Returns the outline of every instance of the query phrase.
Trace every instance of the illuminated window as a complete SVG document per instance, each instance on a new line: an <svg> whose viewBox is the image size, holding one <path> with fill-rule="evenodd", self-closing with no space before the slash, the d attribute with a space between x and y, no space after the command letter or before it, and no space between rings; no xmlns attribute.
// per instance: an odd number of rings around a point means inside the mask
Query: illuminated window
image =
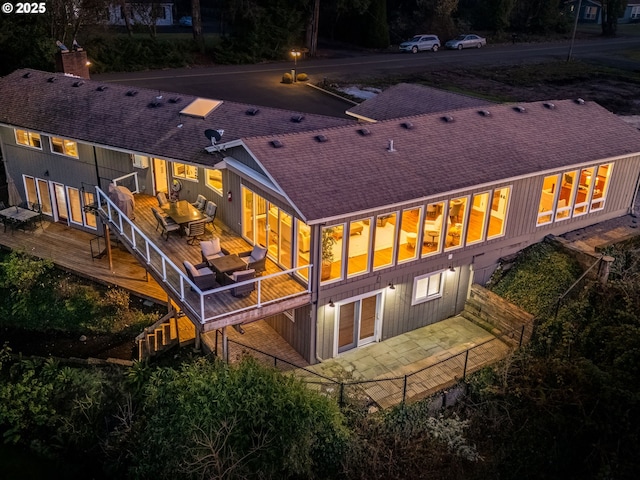
<svg viewBox="0 0 640 480"><path fill-rule="evenodd" d="M463 242L463 236L466 219L468 198L466 197L459 197L449 201L447 224L445 240L445 250L449 250L462 247Z"/></svg>
<svg viewBox="0 0 640 480"><path fill-rule="evenodd" d="M297 230L298 234L297 239L297 267L301 267L309 265L310 244L311 238L311 231L309 226L300 220L297 220ZM298 270L298 274L305 279L308 279L308 269Z"/></svg>
<svg viewBox="0 0 640 480"><path fill-rule="evenodd" d="M431 273L420 276L414 278L412 300L412 305L421 303L438 298L442 297L442 294L444 282L444 270L436 273Z"/></svg>
<svg viewBox="0 0 640 480"><path fill-rule="evenodd" d="M94 229L97 227L95 214L90 211L84 210L84 215L85 225ZM94 198L94 193L84 191L83 196L83 200L85 208L86 207L94 204L95 199Z"/></svg>
<svg viewBox="0 0 640 480"><path fill-rule="evenodd" d="M368 272L369 268L369 262L370 240L371 238L370 231L372 219L368 218L350 222L349 227L348 246L348 256L347 275L348 277Z"/></svg>
<svg viewBox="0 0 640 480"><path fill-rule="evenodd" d="M606 164L598 167L592 194L591 211L595 211L603 209L608 187L613 164Z"/></svg>
<svg viewBox="0 0 640 480"><path fill-rule="evenodd" d="M584 19L591 20L592 20L596 19L597 11L597 7L593 6L585 6L584 15Z"/></svg>
<svg viewBox="0 0 640 480"><path fill-rule="evenodd" d="M322 228L322 247L321 281L324 282L341 279L342 278L343 238L345 230L345 226L341 224Z"/></svg>
<svg viewBox="0 0 640 480"><path fill-rule="evenodd" d="M557 189L559 175L552 175L544 178L540 201L539 203L537 224L542 225L547 224L552 222L555 208L555 200L558 188Z"/></svg>
<svg viewBox="0 0 640 480"><path fill-rule="evenodd" d="M418 240L418 229L421 219L421 207L409 209L402 211L400 226L400 234L398 244L398 262L401 262L415 259L418 252L417 244Z"/></svg>
<svg viewBox="0 0 640 480"><path fill-rule="evenodd" d="M82 212L82 207L80 199L80 191L76 188L71 187L67 187L67 192L69 209L70 213L70 222L77 224L82 224L83 219Z"/></svg>
<svg viewBox="0 0 640 480"><path fill-rule="evenodd" d="M373 270L392 265L394 258L397 220L397 213L393 213L381 214L376 217L376 222L374 238L373 257Z"/></svg>
<svg viewBox="0 0 640 480"><path fill-rule="evenodd" d="M510 196L510 187L505 187L503 188L494 190L492 200L487 235L487 239L495 238L504 235L506 222L507 213Z"/></svg>
<svg viewBox="0 0 640 480"><path fill-rule="evenodd" d="M205 169L206 177L206 185L210 187L220 195L224 194L223 193L222 174L221 170L209 169Z"/></svg>
<svg viewBox="0 0 640 480"><path fill-rule="evenodd" d="M180 178L188 180L197 181L198 179L198 169L196 166L173 162L173 176L176 178Z"/></svg>
<svg viewBox="0 0 640 480"><path fill-rule="evenodd" d="M467 229L466 244L471 244L480 242L484 239L489 197L489 193L481 193L472 196L471 207L469 215L469 224Z"/></svg>
<svg viewBox="0 0 640 480"><path fill-rule="evenodd" d="M57 154L78 158L77 142L63 138L55 137L50 137L51 151Z"/></svg>
<svg viewBox="0 0 640 480"><path fill-rule="evenodd" d="M422 256L432 255L441 251L442 241L441 243L445 203L443 202L437 202L439 203L427 204L425 218L423 224Z"/></svg>
<svg viewBox="0 0 640 480"><path fill-rule="evenodd" d="M15 133L16 141L18 144L42 150L40 135L37 133L25 130L15 129Z"/></svg>

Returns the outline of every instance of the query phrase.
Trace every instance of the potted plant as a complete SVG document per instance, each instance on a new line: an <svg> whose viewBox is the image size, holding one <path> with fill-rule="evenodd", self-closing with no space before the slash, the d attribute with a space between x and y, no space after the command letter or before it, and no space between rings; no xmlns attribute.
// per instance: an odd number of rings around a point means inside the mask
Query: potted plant
<svg viewBox="0 0 640 480"><path fill-rule="evenodd" d="M321 276L321 280L326 280L330 278L331 274L331 267L334 260L333 250L336 240L333 234L334 232L334 228L326 228L322 230L322 257Z"/></svg>

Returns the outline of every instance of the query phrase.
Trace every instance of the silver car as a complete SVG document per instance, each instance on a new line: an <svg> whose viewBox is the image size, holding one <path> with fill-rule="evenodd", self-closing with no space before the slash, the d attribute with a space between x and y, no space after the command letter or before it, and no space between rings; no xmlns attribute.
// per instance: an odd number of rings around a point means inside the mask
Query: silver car
<svg viewBox="0 0 640 480"><path fill-rule="evenodd" d="M464 48L480 48L486 45L486 39L477 35L473 34L467 34L465 35L460 35L454 39L450 40L446 42L445 47L449 49L456 49L461 50Z"/></svg>
<svg viewBox="0 0 640 480"><path fill-rule="evenodd" d="M411 40L401 43L399 49L404 52L409 52L416 53L420 51L430 50L436 52L440 47L441 43L437 35L427 34L423 34L414 36Z"/></svg>

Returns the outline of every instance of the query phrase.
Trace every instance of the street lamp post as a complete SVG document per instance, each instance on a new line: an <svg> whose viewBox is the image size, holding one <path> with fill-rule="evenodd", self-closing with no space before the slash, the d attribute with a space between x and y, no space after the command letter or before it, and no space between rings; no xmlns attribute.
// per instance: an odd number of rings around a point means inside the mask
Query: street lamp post
<svg viewBox="0 0 640 480"><path fill-rule="evenodd" d="M294 61L294 68L292 72L293 80L293 82L296 82L296 73L297 63L297 59L301 54L300 50L295 49L291 50L291 52L292 57L293 55Z"/></svg>
<svg viewBox="0 0 640 480"><path fill-rule="evenodd" d="M582 0L579 0L577 10L575 16L573 31L569 50L567 58L568 63L571 59L577 28L579 16L580 14L581 4Z"/></svg>

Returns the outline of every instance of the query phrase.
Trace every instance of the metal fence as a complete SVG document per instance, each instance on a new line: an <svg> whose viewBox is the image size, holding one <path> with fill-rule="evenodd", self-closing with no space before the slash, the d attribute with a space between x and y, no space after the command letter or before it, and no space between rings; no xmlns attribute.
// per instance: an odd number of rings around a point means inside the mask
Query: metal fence
<svg viewBox="0 0 640 480"><path fill-rule="evenodd" d="M334 399L341 405L349 403L386 408L402 403L416 401L452 387L466 378L467 375L506 357L509 352L522 346L527 336L527 331L532 325L524 325L500 334L491 339L408 374L401 376L380 379L353 381L344 381L330 378L257 349L233 340L227 339L228 344L226 361L236 361L248 354L262 363L286 372L292 372L311 389ZM216 349L214 353L218 355L217 345L221 332L216 330Z"/></svg>

